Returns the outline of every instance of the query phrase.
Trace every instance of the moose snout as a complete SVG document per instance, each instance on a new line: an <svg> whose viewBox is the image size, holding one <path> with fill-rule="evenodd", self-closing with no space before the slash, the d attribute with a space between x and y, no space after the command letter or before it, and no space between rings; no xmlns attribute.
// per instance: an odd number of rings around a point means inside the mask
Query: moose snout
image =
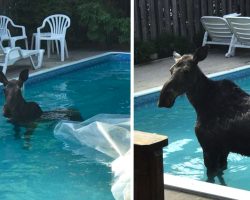
<svg viewBox="0 0 250 200"><path fill-rule="evenodd" d="M3 110L3 116L7 118L9 118L11 115L10 109L6 106L8 105L4 105L3 108L2 112Z"/></svg>
<svg viewBox="0 0 250 200"><path fill-rule="evenodd" d="M174 91L170 86L169 88L170 84L169 82L165 84L162 89L160 95L158 103L158 107L165 107L169 108L172 107L175 101L176 96Z"/></svg>

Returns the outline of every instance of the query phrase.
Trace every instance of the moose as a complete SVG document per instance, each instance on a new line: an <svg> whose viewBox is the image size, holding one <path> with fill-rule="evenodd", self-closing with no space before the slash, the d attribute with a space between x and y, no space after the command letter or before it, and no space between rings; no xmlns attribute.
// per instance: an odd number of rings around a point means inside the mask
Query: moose
<svg viewBox="0 0 250 200"><path fill-rule="evenodd" d="M204 46L197 49L194 54L186 54L182 56L174 51L173 55L175 63L170 69L171 77L164 85L160 93L158 106L169 108L173 106L176 98L185 93L189 101L196 111L197 117L195 128L196 136L203 150L204 163L207 169L207 182L214 182L214 178L217 176L223 185L223 172L227 167L227 158L230 152L238 153L246 156L250 156L250 96L232 81L226 79L217 81L212 80L206 77L200 69L198 63L206 58L208 53L208 46Z"/></svg>
<svg viewBox="0 0 250 200"><path fill-rule="evenodd" d="M28 102L23 98L21 89L22 89L24 82L28 80L29 74L29 69L24 69L19 75L19 80L12 79L14 80L8 80L4 74L0 71L0 81L3 85L3 90L5 98L5 103L3 107L3 116L7 118L9 122L14 125L15 136L19 136L20 132L20 127L25 127L26 131L25 135L27 140L29 140L29 136L32 134L36 127L38 122L45 122L58 120L63 119L71 120L76 121L83 121L81 115L78 111L74 110L65 110L43 111L41 108L36 102Z"/></svg>

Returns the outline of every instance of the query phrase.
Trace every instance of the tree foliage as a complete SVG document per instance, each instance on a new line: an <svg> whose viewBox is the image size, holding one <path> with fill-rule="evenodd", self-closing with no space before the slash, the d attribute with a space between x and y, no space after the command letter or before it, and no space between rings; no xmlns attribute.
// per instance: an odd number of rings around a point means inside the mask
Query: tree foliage
<svg viewBox="0 0 250 200"><path fill-rule="evenodd" d="M129 44L130 38L130 1L114 0L38 0L9 0L4 13L13 19L15 23L23 25L26 27L26 32L30 35L35 32L37 27L41 25L44 18L53 14L67 14L71 19L71 26L67 34L68 39L71 46L82 46L86 43L96 43L108 45L119 44Z"/></svg>

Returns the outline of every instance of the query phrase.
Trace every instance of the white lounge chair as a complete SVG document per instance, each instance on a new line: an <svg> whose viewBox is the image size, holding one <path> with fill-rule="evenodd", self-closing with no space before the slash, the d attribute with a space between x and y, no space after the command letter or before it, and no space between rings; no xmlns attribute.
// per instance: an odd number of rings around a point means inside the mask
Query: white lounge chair
<svg viewBox="0 0 250 200"><path fill-rule="evenodd" d="M66 40L65 40L67 28L70 26L70 19L68 16L59 14L55 14L57 15L52 15L46 18L43 22L41 27L37 28L37 32L35 36L36 40L36 49L40 49L40 46L41 40L47 40L48 42L48 50L47 48L48 54L48 58L50 55L50 49L51 41L56 41L57 52L58 50L58 43L59 41L60 47L61 61L64 61L64 54L66 53L67 58L68 56L68 52ZM46 25L47 24L48 24L50 28L50 32L42 33L41 31Z"/></svg>
<svg viewBox="0 0 250 200"><path fill-rule="evenodd" d="M8 66L12 65L16 62L22 59L29 58L34 69L40 68L42 65L44 51L43 49L37 50L25 50L18 47L10 48L12 47L3 47L0 41L0 66L2 67L2 71L5 75L6 74L7 68ZM34 56L37 60L37 62L34 62Z"/></svg>
<svg viewBox="0 0 250 200"><path fill-rule="evenodd" d="M15 45L16 41L21 40L25 40L25 46L27 50L28 48L28 42L26 33L25 28L24 26L16 25L9 17L0 15L0 35L1 41L5 41L5 40L9 41L10 45L12 48L16 46ZM22 31L22 35L16 36L12 36L8 28L9 24L14 27L16 28L20 28Z"/></svg>
<svg viewBox="0 0 250 200"><path fill-rule="evenodd" d="M235 48L250 48L250 17L228 17L226 19L232 32L233 32L233 37L232 37L228 51L226 55L228 57L234 56L235 54Z"/></svg>
<svg viewBox="0 0 250 200"><path fill-rule="evenodd" d="M205 30L206 31L204 35L202 47L203 46L207 45L205 44L222 45L227 45L229 46L231 41L232 35L233 35L226 20L227 19L221 18L223 17L209 16L204 16L201 18L201 22ZM209 36L210 40L208 38Z"/></svg>

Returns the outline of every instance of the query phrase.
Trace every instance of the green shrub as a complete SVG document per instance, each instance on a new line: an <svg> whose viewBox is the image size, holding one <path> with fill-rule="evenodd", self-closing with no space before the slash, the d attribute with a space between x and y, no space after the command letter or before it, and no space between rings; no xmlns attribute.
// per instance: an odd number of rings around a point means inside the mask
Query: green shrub
<svg viewBox="0 0 250 200"><path fill-rule="evenodd" d="M192 52L194 48L194 44L190 43L189 39L184 37L176 36L172 34L162 34L156 41L156 46L159 58L163 58L167 57L172 56L173 51L175 51L181 54L188 53Z"/></svg>
<svg viewBox="0 0 250 200"><path fill-rule="evenodd" d="M87 35L90 40L99 42L107 44L120 43L129 43L130 39L130 17L122 17L119 11L113 10L105 6L104 2L97 0L92 1L88 1L80 5L78 9L80 14L81 23L87 28Z"/></svg>
<svg viewBox="0 0 250 200"><path fill-rule="evenodd" d="M146 62L151 61L150 55L157 52L156 51L155 42L153 41L147 41L143 42L135 42L135 46L134 55L135 64L145 63Z"/></svg>
<svg viewBox="0 0 250 200"><path fill-rule="evenodd" d="M48 16L54 14L65 14L69 16L71 20L71 25L67 32L67 42L72 47L79 47L86 46L86 44L93 44L101 46L104 44L109 47L115 45L124 44L129 47L130 39L130 15L128 11L130 3L119 0L62 0L9 0L4 12L8 16L17 24L23 25L26 27L26 31L29 37L35 32L37 27L41 26L43 19Z"/></svg>

